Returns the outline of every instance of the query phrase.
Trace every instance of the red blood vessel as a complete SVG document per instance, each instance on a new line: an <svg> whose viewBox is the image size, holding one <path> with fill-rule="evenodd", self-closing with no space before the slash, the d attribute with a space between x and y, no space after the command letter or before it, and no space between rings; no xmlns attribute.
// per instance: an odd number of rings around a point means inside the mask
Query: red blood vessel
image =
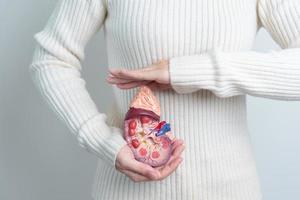
<svg viewBox="0 0 300 200"><path fill-rule="evenodd" d="M130 107L126 114L124 122L124 136L135 157L135 159L142 162L150 165L154 167L160 166L164 164L170 159L171 155L172 146L172 142L175 138L173 134L169 131L162 135L158 136L155 135L162 127L166 122L164 121L160 121L160 107L159 102L151 90L148 86L143 85L139 87L139 90L131 102Z"/></svg>

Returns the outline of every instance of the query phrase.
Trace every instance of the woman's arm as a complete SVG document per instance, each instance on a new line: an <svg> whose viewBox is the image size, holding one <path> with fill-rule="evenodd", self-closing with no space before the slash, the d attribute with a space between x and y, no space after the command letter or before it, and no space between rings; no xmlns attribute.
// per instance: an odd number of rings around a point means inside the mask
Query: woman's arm
<svg viewBox="0 0 300 200"><path fill-rule="evenodd" d="M200 89L206 89L210 90L216 95L220 97L229 97L239 95L248 94L254 96L283 100L300 100L300 0L259 0L257 9L259 18L259 26L265 27L274 39L283 49L280 51L272 51L265 53L261 53L253 51L237 52L224 52L219 49L213 49L204 54L198 55L190 55L170 58L169 63L170 84L176 92L181 94L194 92Z"/></svg>
<svg viewBox="0 0 300 200"><path fill-rule="evenodd" d="M106 124L107 115L103 113L99 113L96 106L85 87L85 82L81 77L81 63L84 58L84 48L89 40L101 27L104 22L106 15L106 5L100 0L60 0L44 29L35 35L37 43L32 62L30 66L30 72L35 84L43 96L52 108L63 121L67 124L70 129L76 136L80 145L90 152L96 154L99 158L103 159L109 164L115 166L116 157L118 152L127 142L123 139L123 131L117 127L111 127Z"/></svg>

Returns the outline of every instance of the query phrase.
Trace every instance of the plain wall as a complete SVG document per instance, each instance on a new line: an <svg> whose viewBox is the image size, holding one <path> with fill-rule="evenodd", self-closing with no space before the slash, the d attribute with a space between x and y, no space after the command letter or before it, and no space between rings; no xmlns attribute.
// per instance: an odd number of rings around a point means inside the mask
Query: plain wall
<svg viewBox="0 0 300 200"><path fill-rule="evenodd" d="M32 36L43 28L54 8L56 1L46 0L28 0L24 1L10 0L0 0L0 95L0 200L91 200L90 194L97 163L97 158L80 147L71 132L58 119L43 100L31 81L28 71L28 67L31 61L35 43ZM281 200L286 199L291 200L300 198L300 125L299 121L300 109L300 102L286 102L248 96L248 119L251 136L265 200ZM105 79L107 72L107 62L104 42L103 29L92 38L86 49L86 58L83 64L83 76L87 83L87 88L100 111L104 111L112 98L112 93ZM255 51L266 51L270 49L279 49L265 30L261 30L255 43Z"/></svg>

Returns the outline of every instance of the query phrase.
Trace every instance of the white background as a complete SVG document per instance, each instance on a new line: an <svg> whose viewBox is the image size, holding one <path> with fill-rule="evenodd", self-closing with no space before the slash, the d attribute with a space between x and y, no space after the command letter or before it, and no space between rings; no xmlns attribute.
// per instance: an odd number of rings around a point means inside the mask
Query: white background
<svg viewBox="0 0 300 200"><path fill-rule="evenodd" d="M97 158L80 147L65 125L61 123L47 106L32 83L28 71L28 67L31 61L34 45L33 34L42 30L56 3L54 0L28 0L24 1L10 0L0 0L0 151L0 200L91 200L90 194L97 163ZM265 200L287 200L300 199L300 106L300 102L285 102L248 96L248 119L251 136ZM83 64L83 76L86 80L88 89L99 109L104 112L112 97L110 87L105 81L107 70L106 52L102 29L89 43L86 49L86 58ZM273 41L265 30L261 30L254 45L256 51L266 51L279 48Z"/></svg>

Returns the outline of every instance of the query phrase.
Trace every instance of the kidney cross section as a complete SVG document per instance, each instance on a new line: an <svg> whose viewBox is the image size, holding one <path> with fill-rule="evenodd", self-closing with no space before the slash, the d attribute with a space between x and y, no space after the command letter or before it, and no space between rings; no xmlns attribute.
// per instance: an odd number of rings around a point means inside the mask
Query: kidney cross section
<svg viewBox="0 0 300 200"><path fill-rule="evenodd" d="M148 116L144 115L139 115L141 116L136 116L128 119L124 121L124 130L125 128L124 134L126 140L134 155L135 159L142 162L150 165L154 167L160 166L166 163L170 159L172 147L172 141L169 135L171 134L169 130L164 134L158 135L159 130L162 130L160 127L162 123Z"/></svg>

